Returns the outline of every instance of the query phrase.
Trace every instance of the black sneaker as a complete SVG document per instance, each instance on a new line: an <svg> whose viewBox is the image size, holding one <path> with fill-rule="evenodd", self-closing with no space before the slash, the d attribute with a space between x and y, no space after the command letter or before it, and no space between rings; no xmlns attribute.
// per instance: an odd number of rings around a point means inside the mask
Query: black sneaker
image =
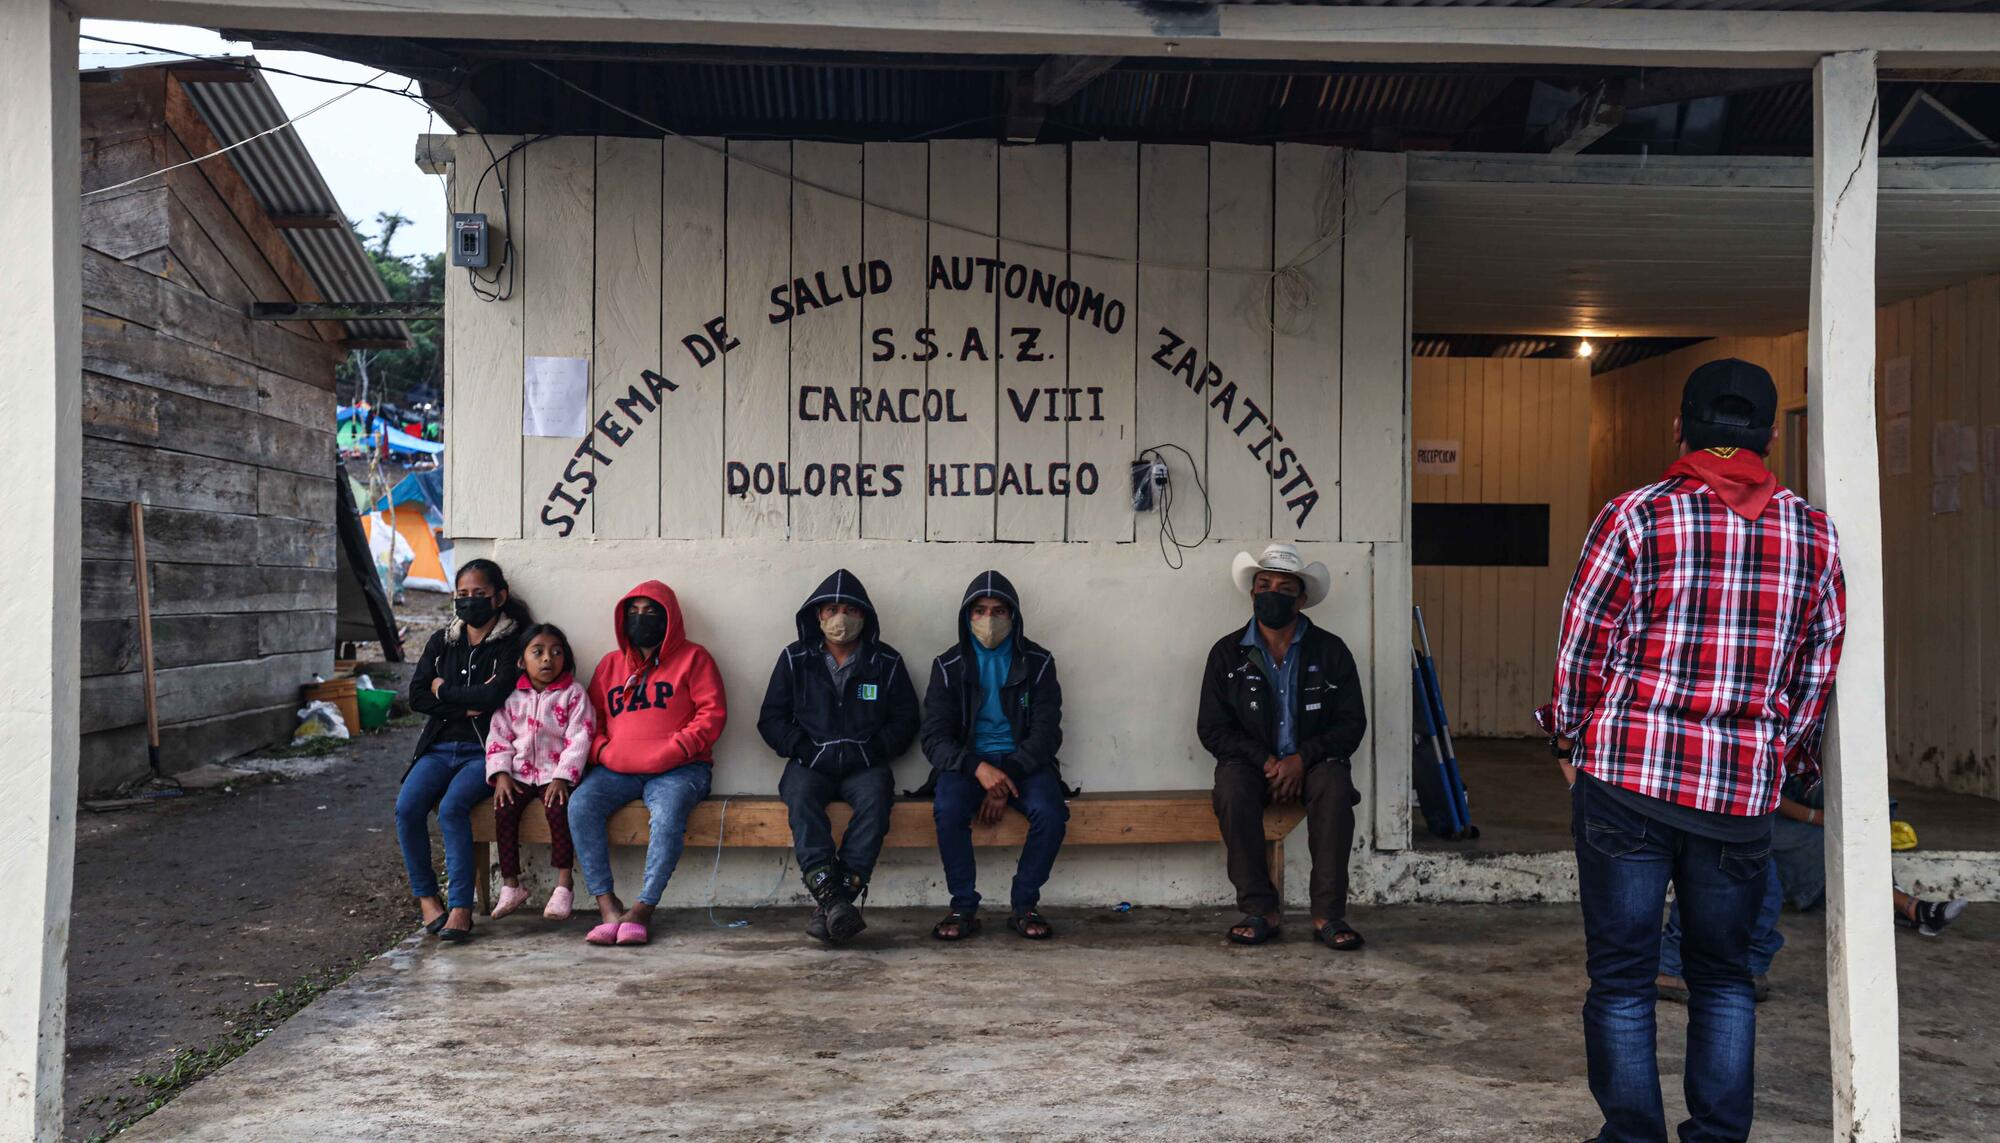
<svg viewBox="0 0 2000 1143"><path fill-rule="evenodd" d="M823 907L815 909L808 921L806 927L807 934L815 939L824 943L833 943L827 920L826 911Z"/></svg>
<svg viewBox="0 0 2000 1143"><path fill-rule="evenodd" d="M861 914L852 902L842 899L837 899L825 908L825 923L831 943L840 944L847 942L860 933L866 926Z"/></svg>
<svg viewBox="0 0 2000 1143"><path fill-rule="evenodd" d="M1914 925L1920 934L1927 937L1939 936L1942 930L1961 916L1969 903L1965 900L1954 899L1945 901L1921 901L1916 902Z"/></svg>

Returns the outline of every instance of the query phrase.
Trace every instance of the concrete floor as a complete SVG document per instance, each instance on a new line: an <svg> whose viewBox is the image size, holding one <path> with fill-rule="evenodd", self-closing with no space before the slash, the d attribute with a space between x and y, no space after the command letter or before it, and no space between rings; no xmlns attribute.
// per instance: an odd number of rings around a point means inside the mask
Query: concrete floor
<svg viewBox="0 0 2000 1143"><path fill-rule="evenodd" d="M1456 843L1429 834L1419 813L1413 833L1416 848L1463 853L1528 853L1571 850L1568 797L1544 741L1515 739L1463 739L1454 743L1479 839ZM1934 852L2000 850L2000 801L1891 782L1891 796L1898 801L1897 818L1910 822L1918 833L1920 849Z"/></svg>
<svg viewBox="0 0 2000 1143"><path fill-rule="evenodd" d="M924 935L936 912L877 910L856 947L829 953L802 938L798 911L750 912L748 928L718 929L702 911L666 913L653 947L599 950L582 944L583 921L555 928L532 916L483 923L470 947L411 940L284 1025L244 1057L134 1128L132 1139L181 1140L409 1138L428 1131L485 1138L904 1139L1108 1139L1580 1140L1598 1125L1581 1070L1581 932L1574 906L1397 906L1354 911L1371 944L1360 954L1332 954L1293 932L1277 945L1241 950L1220 943L1223 913L1058 909L1059 940L1030 946L995 926L965 946L939 947ZM1964 1140L2000 1138L2000 991L1981 985L2000 950L2000 910L1977 910L1942 940L1900 934L1906 1139ZM1758 1140L1821 1142L1829 1136L1824 954L1818 917L1787 916L1775 998L1761 1009ZM1663 1005L1661 1021L1667 1107L1676 1113L1683 1010Z"/></svg>

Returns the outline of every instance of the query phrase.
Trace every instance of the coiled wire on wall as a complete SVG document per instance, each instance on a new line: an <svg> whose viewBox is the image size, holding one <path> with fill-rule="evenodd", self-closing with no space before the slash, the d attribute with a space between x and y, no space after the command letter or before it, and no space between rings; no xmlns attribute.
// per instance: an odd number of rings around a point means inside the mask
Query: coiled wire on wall
<svg viewBox="0 0 2000 1143"><path fill-rule="evenodd" d="M1160 518L1159 544L1165 562L1172 570L1179 570L1185 565L1185 552L1206 543L1212 531L1212 505L1201 476L1200 467L1186 448L1169 442L1141 449L1139 453L1141 459L1151 457L1165 474L1161 480L1155 506ZM1191 542L1184 542L1175 532L1171 510L1174 499L1174 483L1162 449L1174 449L1186 459L1198 493L1202 500L1203 528L1201 536Z"/></svg>

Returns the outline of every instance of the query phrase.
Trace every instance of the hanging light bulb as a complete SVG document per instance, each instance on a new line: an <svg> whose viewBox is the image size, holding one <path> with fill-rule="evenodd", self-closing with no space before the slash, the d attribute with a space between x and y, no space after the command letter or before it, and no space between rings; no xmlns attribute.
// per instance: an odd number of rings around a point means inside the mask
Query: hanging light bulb
<svg viewBox="0 0 2000 1143"><path fill-rule="evenodd" d="M1583 359L1588 359L1594 354L1594 348L1589 340L1583 339L1578 342L1576 349L1576 357Z"/></svg>

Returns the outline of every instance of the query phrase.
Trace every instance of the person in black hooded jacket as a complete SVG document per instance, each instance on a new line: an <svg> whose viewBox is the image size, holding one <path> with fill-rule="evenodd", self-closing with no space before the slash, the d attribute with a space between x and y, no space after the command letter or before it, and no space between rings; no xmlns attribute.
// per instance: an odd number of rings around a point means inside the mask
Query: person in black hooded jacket
<svg viewBox="0 0 2000 1143"><path fill-rule="evenodd" d="M759 714L758 728L766 743L788 761L778 789L788 808L796 855L808 890L818 905L807 925L808 935L835 945L852 938L866 926L855 903L864 890L886 836L895 790L890 762L908 747L918 728L918 699L900 654L880 639L880 622L862 582L842 568L826 578L796 613L798 639L783 650L776 664ZM835 800L848 803L853 815L837 851L826 807Z"/></svg>
<svg viewBox="0 0 2000 1143"><path fill-rule="evenodd" d="M1009 928L1027 939L1047 939L1055 930L1036 907L1065 835L1068 813L1057 753L1061 743L1061 691L1052 653L1025 637L1018 594L1004 575L989 570L974 578L963 596L958 617L958 643L935 658L929 678L922 729L922 746L933 768L934 810L940 855L952 897L950 913L932 929L937 940L960 940L978 932L976 874L971 828L974 819L990 825L1010 806L1025 815L1029 824L1012 887Z"/></svg>

